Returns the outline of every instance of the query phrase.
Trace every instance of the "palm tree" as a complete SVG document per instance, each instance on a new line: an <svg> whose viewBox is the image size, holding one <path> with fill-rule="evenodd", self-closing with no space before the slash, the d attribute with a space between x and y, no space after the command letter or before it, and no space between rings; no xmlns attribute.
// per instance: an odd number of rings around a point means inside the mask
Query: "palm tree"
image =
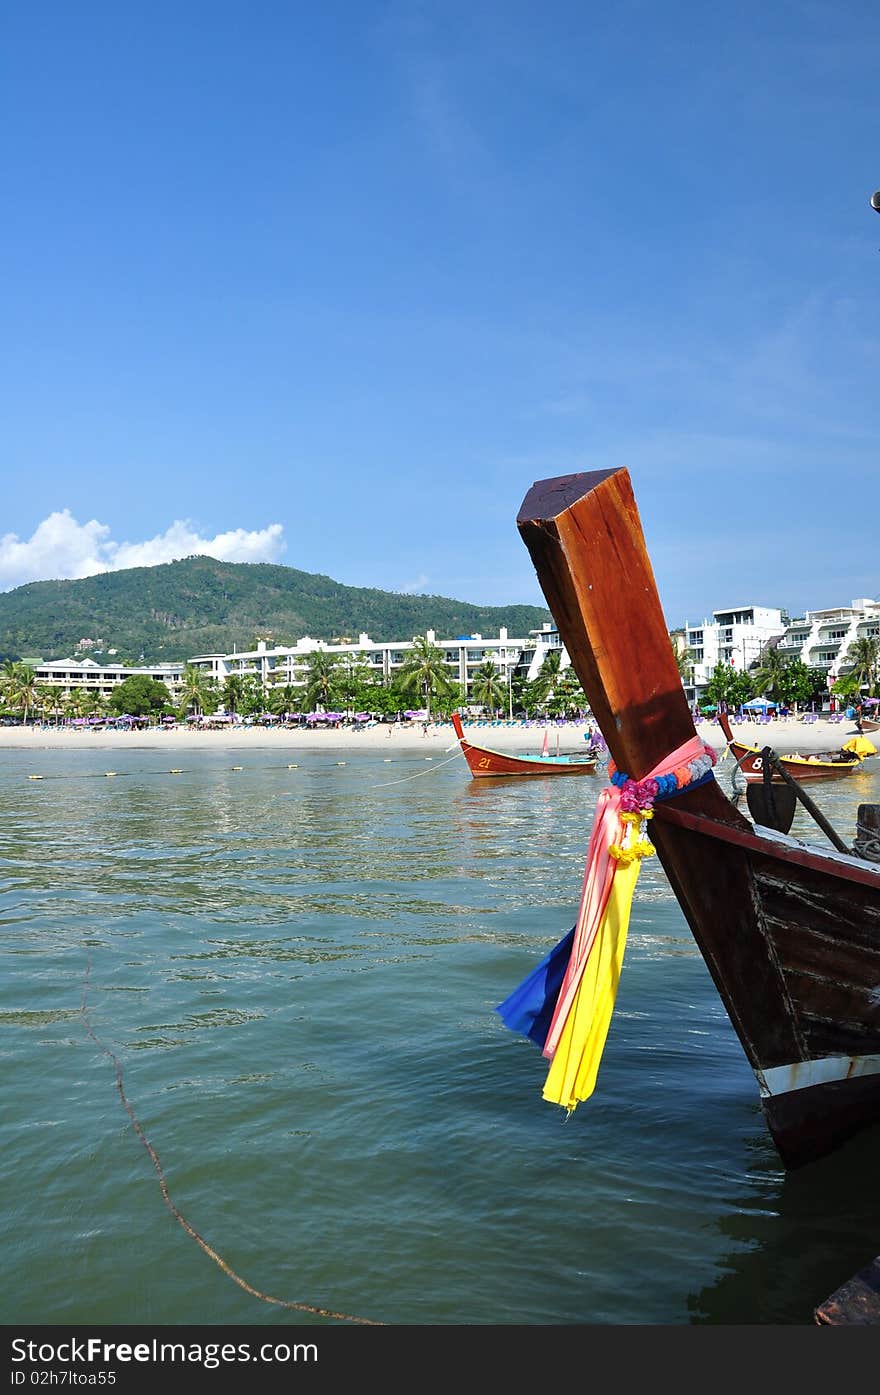
<svg viewBox="0 0 880 1395"><path fill-rule="evenodd" d="M289 682L281 684L276 684L271 690L268 700L268 706L270 711L279 716L289 713L298 712L304 695L301 687Z"/></svg>
<svg viewBox="0 0 880 1395"><path fill-rule="evenodd" d="M859 684L868 683L868 696L874 696L878 670L880 663L880 642L876 638L858 638L850 644L847 650L846 659L850 666L850 671L856 675Z"/></svg>
<svg viewBox="0 0 880 1395"><path fill-rule="evenodd" d="M542 663L541 667L533 682L533 688L532 697L536 707L546 706L552 695L559 678L561 667L562 651L558 647L547 651Z"/></svg>
<svg viewBox="0 0 880 1395"><path fill-rule="evenodd" d="M237 673L231 673L226 678L221 688L221 695L226 711L234 715L241 701L243 690L243 680L241 675Z"/></svg>
<svg viewBox="0 0 880 1395"><path fill-rule="evenodd" d="M10 700L10 686L14 677L15 661L11 660L5 660L0 671L0 699L2 699L4 706L11 705Z"/></svg>
<svg viewBox="0 0 880 1395"><path fill-rule="evenodd" d="M366 655L362 653L352 653L344 657L339 670L336 686L336 692L343 705L350 710L359 710L369 699L375 683L375 671Z"/></svg>
<svg viewBox="0 0 880 1395"><path fill-rule="evenodd" d="M180 714L185 715L191 707L197 716L202 714L206 703L209 699L209 688L206 676L200 669L191 664L185 664L183 672L179 694L180 700Z"/></svg>
<svg viewBox="0 0 880 1395"><path fill-rule="evenodd" d="M244 716L252 716L263 713L267 708L269 697L259 673L247 673L240 676L240 687L239 710Z"/></svg>
<svg viewBox="0 0 880 1395"><path fill-rule="evenodd" d="M65 715L71 718L83 717L87 714L88 697L82 688L74 687L64 694L62 701Z"/></svg>
<svg viewBox="0 0 880 1395"><path fill-rule="evenodd" d="M574 667L570 666L561 671L556 681L553 693L548 703L549 716L559 716L569 714L587 709L589 704Z"/></svg>
<svg viewBox="0 0 880 1395"><path fill-rule="evenodd" d="M490 657L484 655L484 660L473 675L470 695L473 701L493 711L503 708L507 702L508 688L502 680L496 665Z"/></svg>
<svg viewBox="0 0 880 1395"><path fill-rule="evenodd" d="M675 659L683 684L693 683L694 651L687 646L681 647L673 644Z"/></svg>
<svg viewBox="0 0 880 1395"><path fill-rule="evenodd" d="M61 690L58 686L46 683L37 685L37 697L40 710L44 717L53 716L57 720L63 709L63 696Z"/></svg>
<svg viewBox="0 0 880 1395"><path fill-rule="evenodd" d="M38 692L34 667L19 661L6 661L3 666L2 683L5 700L14 708L21 708L25 725L29 710L35 706L38 700Z"/></svg>
<svg viewBox="0 0 880 1395"><path fill-rule="evenodd" d="M317 649L310 657L306 678L306 702L312 710L320 706L326 710L331 709L336 699L338 680L336 672L336 655Z"/></svg>
<svg viewBox="0 0 880 1395"><path fill-rule="evenodd" d="M786 686L784 677L786 666L786 660L775 645L766 648L759 658L756 668L751 672L750 677L756 693L776 702L784 700Z"/></svg>
<svg viewBox="0 0 880 1395"><path fill-rule="evenodd" d="M440 647L428 641L427 636L413 636L412 649L398 671L395 682L398 689L404 696L416 696L424 701L429 718L431 695L445 697L452 691L453 683L446 665L444 652Z"/></svg>

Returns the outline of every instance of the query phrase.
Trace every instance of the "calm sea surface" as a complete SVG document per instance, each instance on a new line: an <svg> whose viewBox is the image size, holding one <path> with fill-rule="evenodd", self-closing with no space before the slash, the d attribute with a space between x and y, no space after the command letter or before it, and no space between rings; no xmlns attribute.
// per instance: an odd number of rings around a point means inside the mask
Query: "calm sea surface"
<svg viewBox="0 0 880 1395"><path fill-rule="evenodd" d="M764 1125L754 1079L656 858L643 865L619 993L595 1094L570 1117L540 1097L546 1067L536 1047L506 1030L494 1008L574 922L594 802L606 777L474 783L460 758L279 750L156 752L133 744L124 751L0 751L2 968L0 1002L3 1253L0 1323L312 1325L315 1316L271 1305L241 1289L189 1236L165 1206L156 1171L118 1096L114 1064L85 1028L118 1057L131 1108L157 1156L178 1210L233 1271L261 1294L389 1324L810 1324L814 1307L880 1250L875 1199L880 1137L866 1134L831 1158L786 1176ZM859 802L880 802L880 758L844 781L811 785L811 794L842 836L851 842ZM798 814L793 833L825 841L806 815Z"/></svg>

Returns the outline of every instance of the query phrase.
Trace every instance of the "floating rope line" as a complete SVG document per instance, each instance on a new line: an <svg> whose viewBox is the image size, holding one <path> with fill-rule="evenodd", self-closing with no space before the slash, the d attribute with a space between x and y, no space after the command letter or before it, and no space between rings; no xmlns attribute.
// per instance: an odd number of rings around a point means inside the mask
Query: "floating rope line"
<svg viewBox="0 0 880 1395"><path fill-rule="evenodd" d="M48 775L38 774L28 774L27 780L77 780L82 779L115 777L180 775L193 772L188 768L173 767L161 770L136 771L66 772ZM297 763L288 763L284 765L253 766L247 768L252 771L283 770L293 771L304 768ZM246 768L240 764L225 768L232 772L242 772ZM335 768L348 766L349 762L345 760L338 760L333 763ZM427 762L434 762L435 758L432 754L420 758ZM447 747L444 751L459 750L457 742L454 747ZM383 761L389 764L393 757L384 757ZM313 771L320 770L321 766L308 767ZM418 776L409 776L404 779L416 778ZM441 760L440 765L450 763ZM419 774L428 773L420 770ZM400 780L389 783L400 783Z"/></svg>
<svg viewBox="0 0 880 1395"><path fill-rule="evenodd" d="M400 779L371 786L371 789L385 788L417 778L427 774L433 773L446 764L458 758L452 755L448 760L442 761L438 765L432 766L432 771L422 770L412 775Z"/></svg>
<svg viewBox="0 0 880 1395"><path fill-rule="evenodd" d="M147 1137L124 1090L122 1065L115 1053L100 1040L91 1025L87 1009L87 992L92 961L89 956L83 982L81 1013L86 1032L103 1054L109 1057L115 1068L117 1090L134 1129L150 1158L157 1173L163 1200L174 1218L185 1231L228 1277L247 1293L269 1304L343 1322L365 1325L386 1325L381 1322L299 1302L277 1298L255 1288L235 1272L184 1217L172 1200L160 1159Z"/></svg>

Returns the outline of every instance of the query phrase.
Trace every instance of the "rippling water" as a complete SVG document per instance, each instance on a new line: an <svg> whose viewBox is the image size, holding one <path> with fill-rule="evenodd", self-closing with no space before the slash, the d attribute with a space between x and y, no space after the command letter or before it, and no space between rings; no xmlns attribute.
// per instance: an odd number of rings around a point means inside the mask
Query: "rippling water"
<svg viewBox="0 0 880 1395"><path fill-rule="evenodd" d="M3 970L0 991L3 1209L6 1225L0 1323L294 1324L315 1319L267 1304L240 1289L176 1223L163 1202L156 1173L118 1097L113 1064L84 1029L83 1000L95 1035L120 1059L127 1096L164 1169L174 1204L235 1272L264 1294L392 1324L810 1323L814 1307L880 1250L873 1198L880 1143L874 1131L822 1162L786 1176L764 1125L753 1077L657 860L647 862L639 881L618 999L595 1094L569 1118L540 1097L546 1066L536 1048L506 1029L493 1009L573 923L593 808L603 777L475 784L457 758L381 757L360 752L282 756L270 744L245 756L195 750L172 776L159 752L131 747L108 779L106 751L0 752ZM811 786L811 794L844 838L853 839L857 803L880 801L880 777L870 767L841 782ZM793 833L825 841L800 811Z"/></svg>

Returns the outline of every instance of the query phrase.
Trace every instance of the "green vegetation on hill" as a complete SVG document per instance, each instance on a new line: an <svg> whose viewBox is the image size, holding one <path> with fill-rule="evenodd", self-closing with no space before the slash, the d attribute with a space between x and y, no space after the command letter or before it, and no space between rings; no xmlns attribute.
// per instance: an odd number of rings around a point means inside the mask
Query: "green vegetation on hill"
<svg viewBox="0 0 880 1395"><path fill-rule="evenodd" d="M150 663L185 660L197 654L254 648L259 637L273 644L293 644L305 635L327 641L346 638L356 642L361 631L377 641L408 640L432 627L440 640L477 632L490 639L505 625L512 636L523 637L550 619L549 610L535 606L483 607L438 596L410 595L341 585L330 578L281 565L220 562L208 557L196 556L166 564L104 573L82 580L33 582L0 595L0 655L13 658L38 654L42 660L74 657L76 643L85 638L102 641L100 648L83 654L95 657L115 648L117 660Z"/></svg>

